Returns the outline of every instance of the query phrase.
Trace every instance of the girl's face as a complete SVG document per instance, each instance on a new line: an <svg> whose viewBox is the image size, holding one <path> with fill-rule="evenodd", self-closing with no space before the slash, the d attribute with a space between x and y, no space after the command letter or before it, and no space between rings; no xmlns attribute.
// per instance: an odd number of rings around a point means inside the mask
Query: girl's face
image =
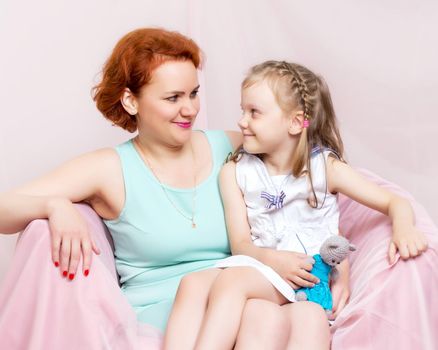
<svg viewBox="0 0 438 350"><path fill-rule="evenodd" d="M171 146L179 146L187 142L190 138L192 127L200 108L198 93L199 86L196 68L191 61L168 61L161 65L152 72L151 81L141 89L140 95L135 100L138 117L138 126L139 134L147 135L146 137Z"/></svg>
<svg viewBox="0 0 438 350"><path fill-rule="evenodd" d="M246 152L253 154L270 154L277 151L288 143L290 136L289 132L290 120L278 104L272 90L266 81L260 81L249 87L242 90L241 95L242 116L238 124L243 134L243 147Z"/></svg>

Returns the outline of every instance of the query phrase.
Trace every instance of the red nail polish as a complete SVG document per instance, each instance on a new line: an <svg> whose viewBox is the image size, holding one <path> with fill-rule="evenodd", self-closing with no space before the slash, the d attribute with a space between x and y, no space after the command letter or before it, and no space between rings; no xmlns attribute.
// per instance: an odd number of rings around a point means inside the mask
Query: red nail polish
<svg viewBox="0 0 438 350"><path fill-rule="evenodd" d="M89 273L89 270L88 269L84 271L84 275L87 277Z"/></svg>
<svg viewBox="0 0 438 350"><path fill-rule="evenodd" d="M70 275L69 273L69 279L72 280L74 279L75 274L71 273Z"/></svg>
<svg viewBox="0 0 438 350"><path fill-rule="evenodd" d="M63 277L66 277L68 273L67 271L63 271Z"/></svg>
<svg viewBox="0 0 438 350"><path fill-rule="evenodd" d="M55 267L59 267L59 262L55 261L54 263Z"/></svg>

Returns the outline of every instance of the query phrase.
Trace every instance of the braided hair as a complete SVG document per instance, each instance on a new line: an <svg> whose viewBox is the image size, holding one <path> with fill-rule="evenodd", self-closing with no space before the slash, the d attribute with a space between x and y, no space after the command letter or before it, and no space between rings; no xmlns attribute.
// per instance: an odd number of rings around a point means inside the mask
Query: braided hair
<svg viewBox="0 0 438 350"><path fill-rule="evenodd" d="M309 177L312 196L309 200L309 204L315 208L319 207L313 184L310 162L312 149L316 147L321 149L328 148L333 151L340 160L344 161L343 156L344 150L328 86L322 77L315 74L304 66L294 63L270 60L262 63L251 68L249 73L242 83L242 89L246 89L254 84L264 80L269 84L281 109L286 113L299 109L303 111L304 119L309 121L309 126L303 129L298 143L293 155L292 166L292 174L296 177L305 175ZM230 159L238 161L238 153Z"/></svg>

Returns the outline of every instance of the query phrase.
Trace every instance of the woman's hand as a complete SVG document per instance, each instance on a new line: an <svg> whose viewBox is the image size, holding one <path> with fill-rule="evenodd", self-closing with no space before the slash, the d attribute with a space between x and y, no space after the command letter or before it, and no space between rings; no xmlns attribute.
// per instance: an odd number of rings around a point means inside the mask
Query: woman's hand
<svg viewBox="0 0 438 350"><path fill-rule="evenodd" d="M83 258L82 271L85 276L88 275L91 264L92 252L100 255L100 251L90 236L88 226L70 200L59 198L55 198L49 204L49 214L48 218L51 235L51 249L53 261L56 267L60 266L63 276L73 280L77 270L82 252Z"/></svg>
<svg viewBox="0 0 438 350"><path fill-rule="evenodd" d="M286 251L280 251L272 250L269 259L265 262L273 269L295 289L302 287L311 287L320 282L318 278L310 273L312 269L314 262L313 258L303 253Z"/></svg>
<svg viewBox="0 0 438 350"><path fill-rule="evenodd" d="M388 256L390 264L395 263L396 259L396 254L398 250L401 258L405 260L421 255L428 247L427 239L425 235L414 226L410 224L406 225L397 225L395 222L393 228L393 233L391 241L389 247Z"/></svg>

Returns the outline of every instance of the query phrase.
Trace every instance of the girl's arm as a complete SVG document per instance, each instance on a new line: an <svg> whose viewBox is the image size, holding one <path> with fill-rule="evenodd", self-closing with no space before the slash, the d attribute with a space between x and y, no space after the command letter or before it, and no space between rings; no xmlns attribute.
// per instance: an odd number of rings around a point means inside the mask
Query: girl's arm
<svg viewBox="0 0 438 350"><path fill-rule="evenodd" d="M391 217L393 228L393 234L388 253L390 263L395 262L395 255L397 251L403 259L408 259L419 255L427 249L427 241L425 235L416 229L413 210L408 200L398 196L383 188L365 179L348 165L330 156L327 165L328 188L331 193L339 192L360 203Z"/></svg>
<svg viewBox="0 0 438 350"><path fill-rule="evenodd" d="M115 150L107 149L93 152L79 157L70 161L43 177L21 187L0 195L0 233L13 233L23 230L29 222L35 219L48 218L52 237L52 258L55 265L60 264L61 271L75 275L82 251L83 256L83 271L88 270L90 266L92 251L99 252L89 235L87 225L73 205L74 202L88 201L92 203L103 202L109 196L113 196L110 189L115 187L114 182L117 177L118 162Z"/></svg>
<svg viewBox="0 0 438 350"><path fill-rule="evenodd" d="M312 264L307 261L308 256L304 254L286 251L278 251L271 249L257 247L252 243L247 215L246 207L243 196L237 184L235 173L236 164L232 161L225 164L222 169L220 175L220 186L222 198L224 206L226 222L231 249L233 255L243 254L254 258L271 267L295 288L298 286L307 287L311 287L319 281L316 277L308 272L312 269Z"/></svg>

